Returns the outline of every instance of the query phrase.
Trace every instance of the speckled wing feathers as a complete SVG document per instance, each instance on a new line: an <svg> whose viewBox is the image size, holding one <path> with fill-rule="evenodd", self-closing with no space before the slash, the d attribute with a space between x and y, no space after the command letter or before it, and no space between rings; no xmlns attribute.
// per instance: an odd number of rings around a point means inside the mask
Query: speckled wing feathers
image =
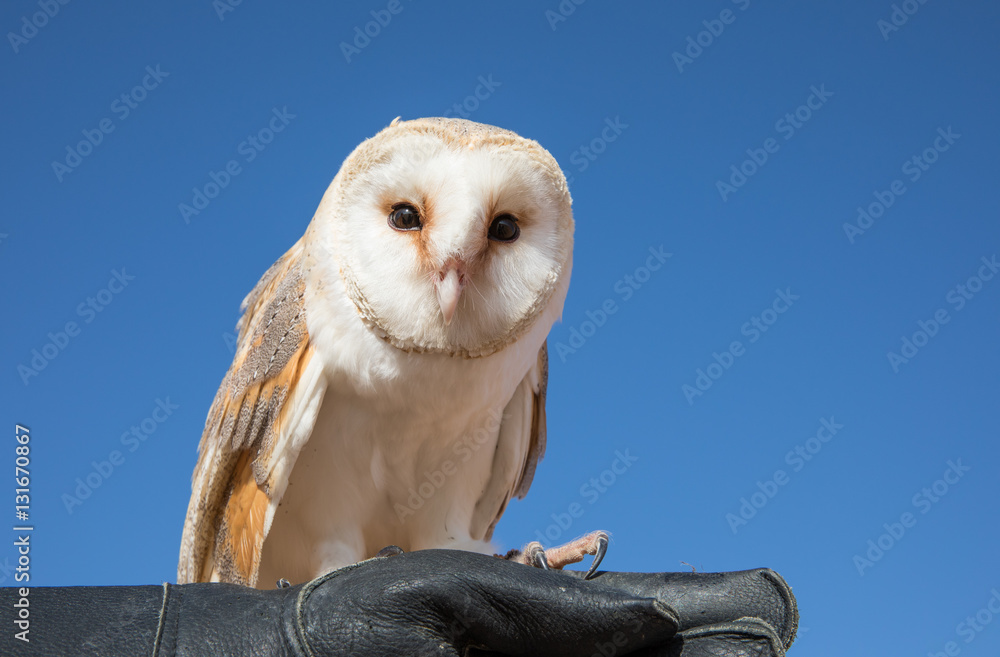
<svg viewBox="0 0 1000 657"><path fill-rule="evenodd" d="M306 328L304 300L305 283L300 270L302 246L300 241L266 272L243 304L244 313L238 324L239 340L236 356L211 406L199 448L199 460L193 476L193 493L187 514L178 571L178 583L208 580L215 573L220 579L254 585L265 533L264 520L271 495L270 462L276 438L281 433L284 406L312 352Z"/></svg>

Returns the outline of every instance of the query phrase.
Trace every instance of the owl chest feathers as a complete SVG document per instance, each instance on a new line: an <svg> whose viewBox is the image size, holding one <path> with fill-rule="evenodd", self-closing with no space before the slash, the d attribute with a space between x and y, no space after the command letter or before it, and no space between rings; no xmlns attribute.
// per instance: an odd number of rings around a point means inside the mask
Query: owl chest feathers
<svg viewBox="0 0 1000 657"><path fill-rule="evenodd" d="M472 518L494 472L494 457L505 407L531 364L523 348L506 349L487 358L471 359L434 354L405 353L375 336L356 314L338 309L337 289L327 289L323 305L307 294L307 318L318 359L309 367L321 367L324 391L311 432L301 443L261 554L260 582L283 577L294 581L366 558L386 545L395 544L406 550L434 547L453 547L490 553L488 527L476 527Z"/></svg>

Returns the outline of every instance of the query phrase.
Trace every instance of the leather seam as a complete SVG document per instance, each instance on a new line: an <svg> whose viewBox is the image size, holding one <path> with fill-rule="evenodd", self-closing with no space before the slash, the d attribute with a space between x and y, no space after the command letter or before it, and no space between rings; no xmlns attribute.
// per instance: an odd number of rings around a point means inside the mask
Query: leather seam
<svg viewBox="0 0 1000 657"><path fill-rule="evenodd" d="M765 621L756 617L742 617L734 620L695 627L677 634L685 638L692 638L732 634L749 635L758 639L764 639L769 643L772 651L779 657L784 657L786 650L782 639L778 634L775 628ZM751 628L758 630L754 633Z"/></svg>
<svg viewBox="0 0 1000 657"><path fill-rule="evenodd" d="M310 581L300 591L295 602L295 612L296 640L298 651L312 657L317 657L307 639L305 624L303 618L303 609L308 597L317 588L328 581L339 575L362 566L377 559L383 559L391 557L375 557L365 560L328 573Z"/></svg>
<svg viewBox="0 0 1000 657"><path fill-rule="evenodd" d="M163 601L161 606L156 635L154 640L152 657L157 657L159 653L166 617L169 595L169 583L165 582L163 584Z"/></svg>
<svg viewBox="0 0 1000 657"><path fill-rule="evenodd" d="M789 648L792 644L797 634L799 620L797 610L797 605L789 585L776 573L768 569L764 569L761 573L763 577L771 583L783 600L785 604L784 623L780 637L785 648Z"/></svg>

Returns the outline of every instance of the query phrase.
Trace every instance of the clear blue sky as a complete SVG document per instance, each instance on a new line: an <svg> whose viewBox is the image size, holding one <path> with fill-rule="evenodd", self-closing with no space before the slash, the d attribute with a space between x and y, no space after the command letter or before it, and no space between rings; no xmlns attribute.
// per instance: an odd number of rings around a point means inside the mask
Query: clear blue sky
<svg viewBox="0 0 1000 657"><path fill-rule="evenodd" d="M723 571L770 565L793 584L804 620L795 654L929 654L953 641L962 656L1000 652L1000 620L984 610L998 590L1000 298L998 205L998 6L992 2L908 1L895 17L891 1L612 3L561 3L243 2L220 17L212 3L68 3L47 19L36 1L16 0L0 9L1 55L3 99L0 253L4 303L2 385L4 431L19 422L31 428L32 584L151 584L173 579L197 443L207 409L232 356L225 337L234 327L240 301L267 267L302 234L328 184L351 149L397 117L460 114L540 140L571 174L577 230L573 279L563 321L550 335L549 447L528 498L510 506L495 536L508 549L547 531L558 542L599 527L614 534L607 569ZM112 473L78 505L66 503L97 462ZM195 204L194 187L215 196L186 222L179 204ZM8 437L1 460L9 478L16 443ZM14 513L8 477L4 518ZM0 558L16 561L10 539Z"/></svg>

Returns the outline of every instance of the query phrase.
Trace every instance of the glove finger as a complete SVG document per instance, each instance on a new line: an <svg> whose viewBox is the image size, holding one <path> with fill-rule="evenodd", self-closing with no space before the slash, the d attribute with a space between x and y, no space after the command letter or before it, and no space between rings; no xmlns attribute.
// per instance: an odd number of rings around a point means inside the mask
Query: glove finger
<svg viewBox="0 0 1000 657"><path fill-rule="evenodd" d="M703 626L680 633L663 646L642 650L633 654L633 657L785 657L785 649L781 639L772 627L759 619L746 618L730 623L723 623Z"/></svg>
<svg viewBox="0 0 1000 657"><path fill-rule="evenodd" d="M653 597L667 604L679 615L680 631L702 626L729 622L748 617L761 619L777 632L785 649L791 646L796 634L798 625L798 610L791 588L779 574L768 568L724 573L638 573L600 572L590 581L614 588L638 597ZM574 571L571 576L581 576Z"/></svg>

